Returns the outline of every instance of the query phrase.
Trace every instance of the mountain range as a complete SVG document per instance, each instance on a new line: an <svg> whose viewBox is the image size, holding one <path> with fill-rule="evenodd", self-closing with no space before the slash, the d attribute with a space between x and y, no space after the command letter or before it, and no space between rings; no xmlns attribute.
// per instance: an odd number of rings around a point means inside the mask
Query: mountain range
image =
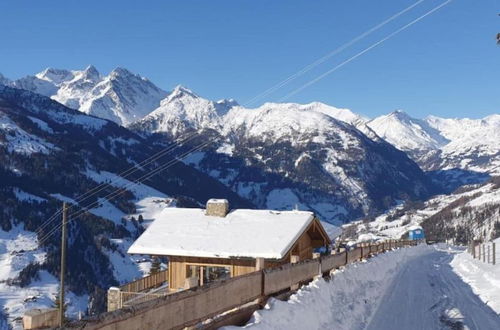
<svg viewBox="0 0 500 330"><path fill-rule="evenodd" d="M249 199L258 207L288 208L296 206L314 210L328 221L348 221L361 216L379 212L400 200L411 198L421 199L440 191L451 191L464 183L476 183L500 172L500 146L496 142L500 136L500 115L494 115L481 119L445 119L431 116L424 119L413 118L400 110L372 119L357 114L348 109L341 109L318 102L307 104L283 103L267 103L255 109L242 108L234 99L210 101L179 85L170 92L163 91L147 79L122 68L115 69L107 76L102 75L92 65L83 70L74 71L49 68L37 74L12 81L2 76L2 83L15 88L23 89L47 96L60 103L82 112L113 121L139 134L151 143L159 145L173 141L179 145L190 134L198 134L188 143L182 143L185 148L195 147L194 142L202 140L211 141L202 151L193 152L185 163L213 177L244 198ZM280 196L279 202L272 196ZM408 161L408 157L418 165Z"/></svg>
<svg viewBox="0 0 500 330"><path fill-rule="evenodd" d="M126 125L140 119L159 106L160 101L168 94L143 77L133 74L124 68L116 68L107 76L101 75L94 66L89 66L85 69L73 71L49 68L35 75L25 77L11 82L3 77L3 84L13 87L28 90L51 98L71 108L76 109L88 114L111 120L122 125Z"/></svg>
<svg viewBox="0 0 500 330"><path fill-rule="evenodd" d="M402 111L396 111L387 115L381 116L367 122L368 126L384 139L410 155L423 169L428 171L462 169L481 173L500 174L500 124L500 115L496 114L480 119L447 119L431 116L421 120L413 118Z"/></svg>

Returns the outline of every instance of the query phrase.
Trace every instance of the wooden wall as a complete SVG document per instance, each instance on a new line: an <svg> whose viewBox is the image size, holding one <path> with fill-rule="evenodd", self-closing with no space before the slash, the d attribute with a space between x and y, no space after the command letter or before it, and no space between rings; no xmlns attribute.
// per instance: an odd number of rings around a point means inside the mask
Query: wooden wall
<svg viewBox="0 0 500 330"><path fill-rule="evenodd" d="M186 257L176 256L169 256L169 288L175 291L184 287L186 276L186 269L188 265L193 264L207 266L230 266L231 277L239 276L256 271L256 259L216 258ZM265 260L264 268L273 268L290 262L291 255L299 255L300 260L312 259L313 247L313 239L307 229L297 240L290 250L282 260Z"/></svg>

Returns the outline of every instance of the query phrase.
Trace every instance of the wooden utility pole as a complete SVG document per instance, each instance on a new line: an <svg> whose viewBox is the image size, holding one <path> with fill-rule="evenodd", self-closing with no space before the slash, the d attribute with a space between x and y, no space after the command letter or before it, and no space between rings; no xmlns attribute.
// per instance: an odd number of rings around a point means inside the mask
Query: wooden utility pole
<svg viewBox="0 0 500 330"><path fill-rule="evenodd" d="M65 287L64 280L66 264L66 247L67 235L66 231L67 223L67 206L65 202L63 203L62 224L61 247L61 258L60 281L60 285L59 308L59 327L62 328L64 324L64 316L65 294Z"/></svg>
<svg viewBox="0 0 500 330"><path fill-rule="evenodd" d="M496 244L494 241L492 244L492 264L495 265L496 263Z"/></svg>

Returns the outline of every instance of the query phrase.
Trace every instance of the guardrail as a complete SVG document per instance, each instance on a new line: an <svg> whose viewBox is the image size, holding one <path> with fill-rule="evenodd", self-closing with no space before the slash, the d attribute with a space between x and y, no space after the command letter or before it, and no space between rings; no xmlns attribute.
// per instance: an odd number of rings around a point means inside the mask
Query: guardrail
<svg viewBox="0 0 500 330"><path fill-rule="evenodd" d="M364 258L378 254L390 249L418 245L418 241L400 241L373 244L361 244L357 247L348 251L332 252L332 254L295 263L286 264L275 268L265 269L233 278L220 280L203 286L155 298L133 306L102 314L92 319L73 323L69 326L88 329L180 329L195 325L207 319L244 305L296 287L298 284L305 283L319 276L329 275L331 271Z"/></svg>

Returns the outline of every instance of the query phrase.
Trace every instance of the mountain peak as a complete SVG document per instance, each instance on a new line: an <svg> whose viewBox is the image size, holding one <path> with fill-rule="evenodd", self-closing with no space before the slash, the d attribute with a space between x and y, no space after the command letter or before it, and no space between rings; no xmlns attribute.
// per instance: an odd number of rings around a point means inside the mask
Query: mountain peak
<svg viewBox="0 0 500 330"><path fill-rule="evenodd" d="M170 95L170 96L174 97L179 96L186 95L197 98L198 96L191 90L181 85L177 85L172 91Z"/></svg>
<svg viewBox="0 0 500 330"><path fill-rule="evenodd" d="M441 135L439 131L429 126L428 123L422 120L413 118L402 110L396 110L387 115L380 116L366 123L376 134L395 146L404 151L420 152L438 149L448 143L449 141Z"/></svg>
<svg viewBox="0 0 500 330"><path fill-rule="evenodd" d="M88 73L89 74L94 74L99 75L99 73L95 66L91 65L89 65L85 68L84 72Z"/></svg>
<svg viewBox="0 0 500 330"><path fill-rule="evenodd" d="M34 76L39 79L51 82L55 84L59 84L63 82L70 79L74 76L73 75L69 70L52 68L49 67Z"/></svg>
<svg viewBox="0 0 500 330"><path fill-rule="evenodd" d="M10 85L11 81L0 73L0 85Z"/></svg>
<svg viewBox="0 0 500 330"><path fill-rule="evenodd" d="M396 117L402 119L411 119L411 118L404 110L398 109L388 114L390 115L387 116L391 116Z"/></svg>
<svg viewBox="0 0 500 330"><path fill-rule="evenodd" d="M239 104L235 99L231 98L229 99L222 99L217 101L216 104L221 105L227 106L230 107L239 106Z"/></svg>
<svg viewBox="0 0 500 330"><path fill-rule="evenodd" d="M101 76L97 69L92 65L88 65L82 72L82 75L84 79L93 81L97 81L100 80Z"/></svg>
<svg viewBox="0 0 500 330"><path fill-rule="evenodd" d="M124 77L137 76L134 74L126 69L121 67L117 67L110 73L110 77L114 78L119 77Z"/></svg>

